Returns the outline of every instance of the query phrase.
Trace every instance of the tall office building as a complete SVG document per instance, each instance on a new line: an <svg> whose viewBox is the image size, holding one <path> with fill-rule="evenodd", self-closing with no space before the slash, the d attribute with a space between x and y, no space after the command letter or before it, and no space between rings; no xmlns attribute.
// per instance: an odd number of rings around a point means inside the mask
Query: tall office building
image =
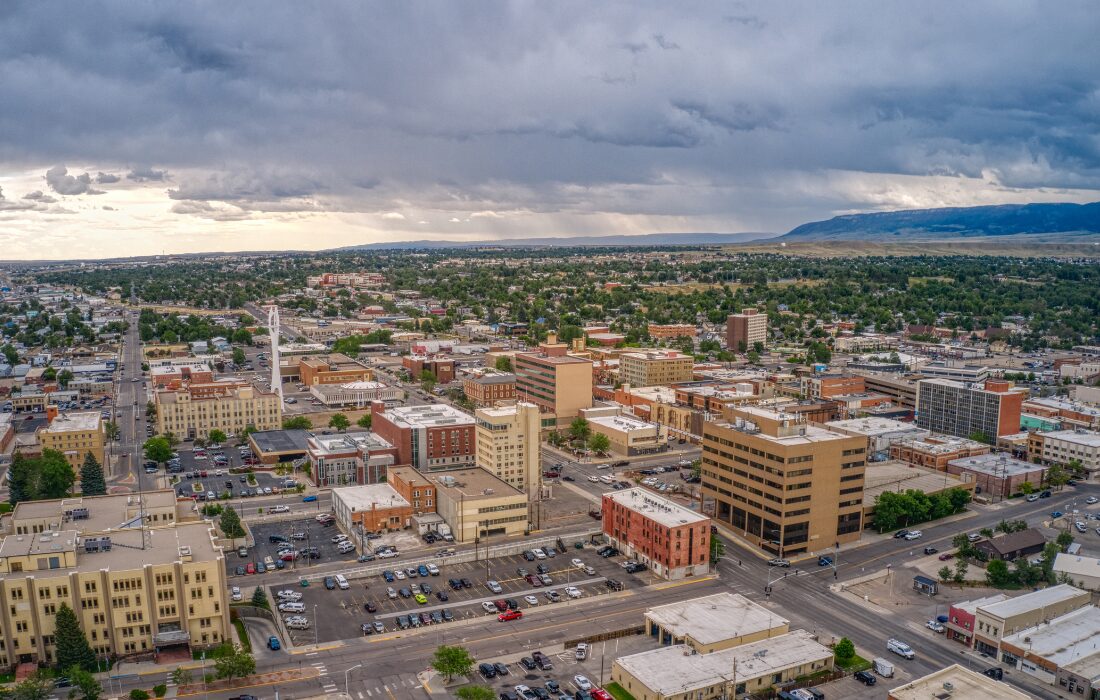
<svg viewBox="0 0 1100 700"><path fill-rule="evenodd" d="M866 437L844 435L807 424L797 415L755 407L729 407L726 421L704 423L701 477L703 495L716 500L715 519L726 523L750 540L776 555L787 556L832 549L835 544L858 540L862 526L864 476L867 444Z"/></svg>
<svg viewBox="0 0 1100 700"><path fill-rule="evenodd" d="M538 487L541 475L540 466L540 414L537 406L527 401L493 407L477 409L475 413L476 426L477 464L520 491L528 492Z"/></svg>
<svg viewBox="0 0 1100 700"><path fill-rule="evenodd" d="M918 382L916 425L935 433L966 437L980 434L991 440L1020 431L1022 404L1028 394L1027 389L1014 389L1010 382L999 380L986 380L983 384L961 382L947 379L929 379Z"/></svg>
<svg viewBox="0 0 1100 700"><path fill-rule="evenodd" d="M732 352L746 352L752 349L756 342L767 344L767 315L759 313L755 308L746 308L739 314L732 314L728 316L726 324L727 344L727 349Z"/></svg>
<svg viewBox="0 0 1100 700"><path fill-rule="evenodd" d="M619 383L633 387L644 387L692 381L693 377L694 360L692 356L673 350L643 350L631 352L624 352L619 355Z"/></svg>
<svg viewBox="0 0 1100 700"><path fill-rule="evenodd" d="M539 353L517 353L515 357L516 393L517 399L537 405L542 413L542 428L547 429L566 426L579 415L580 409L592 407L593 365L590 360L566 354L567 346L551 342L541 345Z"/></svg>

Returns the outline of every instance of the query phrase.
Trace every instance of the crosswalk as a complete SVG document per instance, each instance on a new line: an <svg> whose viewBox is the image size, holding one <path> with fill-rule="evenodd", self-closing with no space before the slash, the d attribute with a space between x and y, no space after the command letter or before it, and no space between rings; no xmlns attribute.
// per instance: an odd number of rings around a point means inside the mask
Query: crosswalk
<svg viewBox="0 0 1100 700"><path fill-rule="evenodd" d="M338 687L334 681L328 677L328 671L324 662L314 662L310 665L318 671L322 688L327 693L334 693L338 691Z"/></svg>
<svg viewBox="0 0 1100 700"><path fill-rule="evenodd" d="M388 694L407 688L413 688L422 687L421 684L414 679L408 678L400 678L392 682L379 685L368 686L364 683L364 691L357 691L358 700L366 700L366 698L390 697Z"/></svg>

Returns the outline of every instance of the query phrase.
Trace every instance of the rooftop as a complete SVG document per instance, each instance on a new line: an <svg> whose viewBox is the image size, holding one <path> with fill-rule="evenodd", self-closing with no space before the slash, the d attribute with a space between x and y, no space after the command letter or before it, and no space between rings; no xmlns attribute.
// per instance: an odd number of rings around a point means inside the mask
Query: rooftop
<svg viewBox="0 0 1100 700"><path fill-rule="evenodd" d="M635 487L629 489L607 492L604 497L641 514L647 518L667 527L674 527L690 523L709 522L710 518L695 511L680 505L643 487Z"/></svg>
<svg viewBox="0 0 1100 700"><path fill-rule="evenodd" d="M683 360L688 359L694 361L694 358L676 350L650 349L645 349L621 353L620 358L628 358L643 361L654 361Z"/></svg>
<svg viewBox="0 0 1100 700"><path fill-rule="evenodd" d="M333 500L342 502L354 512L368 511L377 508L411 507L409 502L388 483L374 484L336 488L332 490Z"/></svg>
<svg viewBox="0 0 1100 700"><path fill-rule="evenodd" d="M478 384L489 385L508 384L515 383L516 379L515 375L511 373L486 373L479 376L472 378L471 381Z"/></svg>
<svg viewBox="0 0 1100 700"><path fill-rule="evenodd" d="M645 613L647 619L673 634L677 638L690 638L702 645L708 645L735 638L783 627L789 624L788 620L757 604L742 595L724 592L680 602L653 607Z"/></svg>
<svg viewBox="0 0 1100 700"><path fill-rule="evenodd" d="M62 412L46 426L42 428L42 432L55 433L81 431L94 431L100 428L102 418L100 412L95 411L87 412Z"/></svg>
<svg viewBox="0 0 1100 700"><path fill-rule="evenodd" d="M518 353L515 355L517 362L530 361L538 363L553 364L591 364L590 360L570 355L546 355L538 353Z"/></svg>
<svg viewBox="0 0 1100 700"><path fill-rule="evenodd" d="M964 450L983 449L988 449L988 445L965 438L941 435L936 435L928 438L898 441L894 446L917 450L928 454L937 455L948 454Z"/></svg>
<svg viewBox="0 0 1100 700"><path fill-rule="evenodd" d="M1093 407L1064 398L1056 397L1047 397L1043 398L1028 398L1025 403L1063 410L1068 410L1092 416L1100 416L1100 408Z"/></svg>
<svg viewBox="0 0 1100 700"><path fill-rule="evenodd" d="M1013 458L1005 454L986 453L979 455L951 460L948 464L953 467L976 472L999 478L1008 478L1023 475L1037 471L1045 471L1044 467Z"/></svg>
<svg viewBox="0 0 1100 700"><path fill-rule="evenodd" d="M432 405L386 408L382 415L398 427L407 429L470 425L474 424L474 417L452 406L444 404L432 404Z"/></svg>
<svg viewBox="0 0 1100 700"><path fill-rule="evenodd" d="M490 419L496 418L511 419L517 414L519 407L523 406L535 409L538 407L528 402L519 401L515 403L501 405L490 407L478 408L476 412L478 416Z"/></svg>
<svg viewBox="0 0 1100 700"><path fill-rule="evenodd" d="M1062 430L1049 432L1041 433L1042 438L1060 440L1088 447L1100 447L1100 433L1090 431L1078 430Z"/></svg>
<svg viewBox="0 0 1100 700"><path fill-rule="evenodd" d="M356 433L328 436L315 436L308 438L311 452L318 454L325 453L343 453L359 451L371 451L388 449L394 447L389 442L372 432L361 432Z"/></svg>
<svg viewBox="0 0 1100 700"><path fill-rule="evenodd" d="M956 487L963 487L964 483L960 478L943 472L911 466L906 463L892 460L890 461L868 463L865 468L863 497L865 506L874 504L877 497L884 492L903 492L910 489L914 489L930 494Z"/></svg>
<svg viewBox="0 0 1100 700"><path fill-rule="evenodd" d="M616 663L658 695L679 695L689 691L732 682L740 683L777 673L814 661L832 660L832 651L817 642L809 632L799 630L768 639L706 654L691 654L685 645L675 645L619 658Z"/></svg>
<svg viewBox="0 0 1100 700"><path fill-rule="evenodd" d="M1032 653L1060 666L1080 660L1097 654L1100 641L1100 608L1089 605L1051 620L1004 637L1003 642L1017 647L1026 648Z"/></svg>
<svg viewBox="0 0 1100 700"><path fill-rule="evenodd" d="M999 700L1028 700L1031 696L1015 689L1002 682L990 678L982 674L955 664L917 679L907 684L890 690L890 697L896 700L926 700L944 697L946 683L954 689L949 696L950 700L988 700L993 697Z"/></svg>
<svg viewBox="0 0 1100 700"><path fill-rule="evenodd" d="M308 448L308 441L310 437L310 433L304 430L272 430L251 433L249 437L260 453L274 453L305 452Z"/></svg>
<svg viewBox="0 0 1100 700"><path fill-rule="evenodd" d="M1065 572L1072 576L1090 576L1095 577L1100 576L1100 559L1078 555L1072 555L1064 553L1059 553L1056 556L1053 566L1053 570L1058 573Z"/></svg>
<svg viewBox="0 0 1100 700"><path fill-rule="evenodd" d="M1083 594L1087 599L1088 593L1067 584L1062 584L1029 593L997 603L981 607L980 610L992 616L1002 619L1007 619L1027 612L1070 600Z"/></svg>
<svg viewBox="0 0 1100 700"><path fill-rule="evenodd" d="M525 498L523 493L486 470L478 467L472 467L426 475L420 475L436 484L439 492L445 492L455 499L468 501L475 499L509 497L516 496Z"/></svg>
<svg viewBox="0 0 1100 700"><path fill-rule="evenodd" d="M834 440L850 440L854 437L834 432L814 425L804 424L803 417L797 414L750 405L739 405L733 412L735 420L719 424L738 431L752 434L777 444L789 446L826 442ZM762 432L756 420L790 426L778 435Z"/></svg>
<svg viewBox="0 0 1100 700"><path fill-rule="evenodd" d="M915 433L922 433L926 434L929 432L912 423L885 418L868 417L854 419L830 421L823 425L828 428L856 433L869 436L882 435L898 432Z"/></svg>
<svg viewBox="0 0 1100 700"><path fill-rule="evenodd" d="M605 427L609 429L626 432L645 430L654 430L658 427L656 425L628 415L620 415L616 416L596 416L587 419L589 423Z"/></svg>
<svg viewBox="0 0 1100 700"><path fill-rule="evenodd" d="M1002 593L956 604L951 607L970 613L972 616L977 608L986 606L1001 602L1008 599L1007 595Z"/></svg>
<svg viewBox="0 0 1100 700"><path fill-rule="evenodd" d="M20 502L15 507L11 516L12 527L21 522L33 521L38 522L45 521L51 525L50 529L70 529L85 533L98 533L140 526L137 515L143 511L148 514L152 511L175 510L176 504L175 493L170 489L145 492L140 496L136 494L112 494L100 496L79 496L62 499Z"/></svg>

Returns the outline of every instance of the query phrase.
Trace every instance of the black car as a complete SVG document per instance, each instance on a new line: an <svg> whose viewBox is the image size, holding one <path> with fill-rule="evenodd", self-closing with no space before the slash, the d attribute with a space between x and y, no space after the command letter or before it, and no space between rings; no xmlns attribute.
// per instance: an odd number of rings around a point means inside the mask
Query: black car
<svg viewBox="0 0 1100 700"><path fill-rule="evenodd" d="M472 588L472 582L467 578L462 578L461 581L462 586L467 589Z"/></svg>
<svg viewBox="0 0 1100 700"><path fill-rule="evenodd" d="M619 581L615 579L607 579L605 582L606 587L614 591L621 591L623 588L623 584Z"/></svg>
<svg viewBox="0 0 1100 700"><path fill-rule="evenodd" d="M514 693L510 691L504 691L499 694L499 700L519 700L518 696Z"/></svg>
<svg viewBox="0 0 1100 700"><path fill-rule="evenodd" d="M404 598L409 598L413 596L409 588L402 587L404 588L399 589L399 594Z"/></svg>
<svg viewBox="0 0 1100 700"><path fill-rule="evenodd" d="M445 602L449 600L449 595L444 591L440 590L435 594L438 600L442 602Z"/></svg>
<svg viewBox="0 0 1100 700"><path fill-rule="evenodd" d="M926 546L924 549L924 554L934 554L938 552L939 551L937 547L931 546Z"/></svg>
<svg viewBox="0 0 1100 700"><path fill-rule="evenodd" d="M442 616L445 621L453 621L453 614L447 609L441 610Z"/></svg>
<svg viewBox="0 0 1100 700"><path fill-rule="evenodd" d="M877 681L876 677L868 671L859 671L854 674L855 679L868 686L875 685Z"/></svg>
<svg viewBox="0 0 1100 700"><path fill-rule="evenodd" d="M427 595L432 594L432 588L429 584L421 584L421 592Z"/></svg>
<svg viewBox="0 0 1100 700"><path fill-rule="evenodd" d="M528 657L522 657L518 662L527 670L534 670L537 668L536 664L532 658Z"/></svg>
<svg viewBox="0 0 1100 700"><path fill-rule="evenodd" d="M495 663L494 665L496 672L498 676L505 676L510 675L506 665L499 663Z"/></svg>
<svg viewBox="0 0 1100 700"><path fill-rule="evenodd" d="M993 667L983 671L983 674L993 679L998 681L1003 680L1003 669L999 667Z"/></svg>
<svg viewBox="0 0 1100 700"><path fill-rule="evenodd" d="M364 635L372 635L374 631L372 624L368 623L361 623L361 630Z"/></svg>
<svg viewBox="0 0 1100 700"><path fill-rule="evenodd" d="M1047 490L1043 490L1045 491L1040 492L1039 497L1042 498L1050 498L1052 495L1051 491Z"/></svg>
<svg viewBox="0 0 1100 700"><path fill-rule="evenodd" d="M566 475L562 477L562 480L571 482L575 481L574 477Z"/></svg>
<svg viewBox="0 0 1100 700"><path fill-rule="evenodd" d="M463 585L461 581L456 579L452 578L448 580L448 584L452 590L459 590L463 588Z"/></svg>
<svg viewBox="0 0 1100 700"><path fill-rule="evenodd" d="M550 570L548 566L543 563L537 565L536 571L540 574L548 574Z"/></svg>
<svg viewBox="0 0 1100 700"><path fill-rule="evenodd" d="M560 693L560 687L559 683L555 680L549 680L545 682L545 687L552 693L556 694Z"/></svg>
<svg viewBox="0 0 1100 700"><path fill-rule="evenodd" d="M367 602L364 607L367 613L373 613L377 612L377 607L371 602Z"/></svg>
<svg viewBox="0 0 1100 700"><path fill-rule="evenodd" d="M430 613L431 622L434 624L441 624L443 621L443 617L439 611L434 611Z"/></svg>
<svg viewBox="0 0 1100 700"><path fill-rule="evenodd" d="M533 552L529 551L524 551L522 555L526 561L535 561L536 557Z"/></svg>
<svg viewBox="0 0 1100 700"><path fill-rule="evenodd" d="M336 587L336 583L334 578L330 576L326 576L323 581L324 585L327 590L334 590Z"/></svg>
<svg viewBox="0 0 1100 700"><path fill-rule="evenodd" d="M519 603L514 599L505 599L506 604L510 610L515 610L519 609Z"/></svg>
<svg viewBox="0 0 1100 700"><path fill-rule="evenodd" d="M550 693L544 687L540 686L533 686L532 690L536 695L539 700L550 700Z"/></svg>
<svg viewBox="0 0 1100 700"><path fill-rule="evenodd" d="M895 539L900 539L904 537L910 533L906 528L895 533L894 536Z"/></svg>
<svg viewBox="0 0 1100 700"><path fill-rule="evenodd" d="M478 667L479 672L484 678L489 679L496 677L497 673L494 665L489 663L480 663Z"/></svg>

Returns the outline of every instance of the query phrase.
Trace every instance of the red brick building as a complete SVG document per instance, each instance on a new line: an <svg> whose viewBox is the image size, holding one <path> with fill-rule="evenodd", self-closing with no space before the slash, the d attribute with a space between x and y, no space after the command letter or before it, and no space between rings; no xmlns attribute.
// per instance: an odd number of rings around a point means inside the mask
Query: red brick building
<svg viewBox="0 0 1100 700"><path fill-rule="evenodd" d="M436 356L410 355L404 357L402 361L403 367L408 370L413 381L419 381L422 372L426 370L431 372L435 376L438 383L449 383L455 379L455 364L453 359Z"/></svg>
<svg viewBox="0 0 1100 700"><path fill-rule="evenodd" d="M372 430L396 448L398 465L410 465L421 470L434 470L453 469L475 464L476 459L476 439L475 422L473 417L449 405L444 404L387 408L382 402L374 402L372 406Z"/></svg>
<svg viewBox="0 0 1100 700"><path fill-rule="evenodd" d="M604 493L602 504L602 531L624 554L645 564L652 570L668 580L708 574L712 519L686 508L643 487Z"/></svg>
<svg viewBox="0 0 1100 700"><path fill-rule="evenodd" d="M499 401L516 399L516 376L511 373L485 373L478 376L465 378L463 383L464 393L476 406L490 406Z"/></svg>

